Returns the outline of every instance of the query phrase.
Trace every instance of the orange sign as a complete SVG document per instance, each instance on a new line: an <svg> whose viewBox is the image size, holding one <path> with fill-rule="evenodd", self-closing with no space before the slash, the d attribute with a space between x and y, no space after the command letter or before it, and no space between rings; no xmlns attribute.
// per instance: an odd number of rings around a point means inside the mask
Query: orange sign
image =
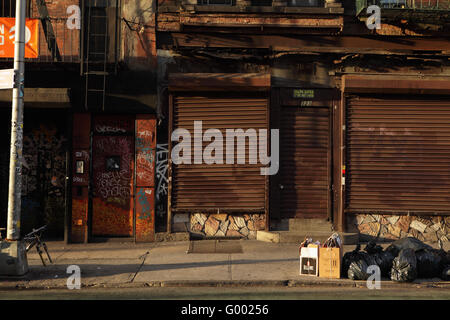
<svg viewBox="0 0 450 320"><path fill-rule="evenodd" d="M15 18L0 18L0 58L14 58L15 27ZM26 19L26 32L25 39L26 37L25 52L25 58L37 58L39 54L38 50L39 24L39 19Z"/></svg>

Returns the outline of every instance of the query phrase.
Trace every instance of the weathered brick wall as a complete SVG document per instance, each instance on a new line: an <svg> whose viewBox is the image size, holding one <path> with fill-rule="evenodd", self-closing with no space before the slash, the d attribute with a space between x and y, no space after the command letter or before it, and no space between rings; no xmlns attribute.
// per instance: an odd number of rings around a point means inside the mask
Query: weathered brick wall
<svg viewBox="0 0 450 320"><path fill-rule="evenodd" d="M72 15L67 13L68 8L72 5L79 5L79 0L44 0L45 4L48 10L50 21L51 21L56 38L56 42L63 61L68 62L79 62L80 34L80 29L69 29L67 25L67 19ZM52 55L49 49L44 30L41 22L39 33L39 61L52 61ZM31 13L30 18L38 19L40 16L36 2L37 1L32 1Z"/></svg>
<svg viewBox="0 0 450 320"><path fill-rule="evenodd" d="M156 66L156 44L155 21L155 16L156 0L124 0L122 4L122 16L123 18L121 26L122 36L121 34L122 42L121 44L122 50L121 60L126 63L129 68L138 70L147 69L153 70Z"/></svg>

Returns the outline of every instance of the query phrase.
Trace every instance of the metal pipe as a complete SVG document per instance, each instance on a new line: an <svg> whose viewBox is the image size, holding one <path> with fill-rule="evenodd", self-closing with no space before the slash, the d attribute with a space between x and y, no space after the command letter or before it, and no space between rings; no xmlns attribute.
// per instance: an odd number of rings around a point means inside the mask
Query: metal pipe
<svg viewBox="0 0 450 320"><path fill-rule="evenodd" d="M14 64L15 80L12 99L11 145L10 152L10 166L8 200L7 240L19 240L20 236L21 197L22 181L21 173L22 169L23 126L24 90L24 77L25 67L24 63L25 43L25 28L26 0L16 0L16 7L15 36L15 47Z"/></svg>
<svg viewBox="0 0 450 320"><path fill-rule="evenodd" d="M80 44L79 42L80 48L79 52L80 58L80 76L84 76L84 59L85 57L84 52L85 32L85 0L81 0L80 2L81 8L81 21L80 40Z"/></svg>

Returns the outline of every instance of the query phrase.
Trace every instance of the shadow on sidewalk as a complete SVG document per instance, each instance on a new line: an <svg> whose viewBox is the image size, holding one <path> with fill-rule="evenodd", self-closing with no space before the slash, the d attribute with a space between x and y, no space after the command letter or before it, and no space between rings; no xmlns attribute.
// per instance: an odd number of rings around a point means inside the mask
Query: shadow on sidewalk
<svg viewBox="0 0 450 320"><path fill-rule="evenodd" d="M234 260L225 260L205 262L190 262L159 264L152 264L147 260L145 265L141 268L139 273L146 272L156 271L203 268L219 266L236 265L248 265L266 263L270 263L293 262L299 260L295 258L277 259L253 260L246 259ZM139 261L135 264L95 264L77 263L75 260L73 264L80 266L82 278L90 278L112 276L123 274L134 274L139 268L141 261ZM60 264L50 265L46 267L42 266L30 266L29 273L22 277L6 277L0 276L0 281L20 281L43 280L50 280L66 278L70 275L65 271L71 263L66 264Z"/></svg>

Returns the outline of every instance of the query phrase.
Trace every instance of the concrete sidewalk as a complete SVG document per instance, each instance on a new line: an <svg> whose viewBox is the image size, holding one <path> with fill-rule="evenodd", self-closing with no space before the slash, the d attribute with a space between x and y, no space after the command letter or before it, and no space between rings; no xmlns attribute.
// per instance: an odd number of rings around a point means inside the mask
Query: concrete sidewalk
<svg viewBox="0 0 450 320"><path fill-rule="evenodd" d="M66 272L68 265L78 265L81 270L82 287L110 287L114 288L144 286L305 286L318 285L333 286L366 287L365 281L355 281L348 279L328 279L299 275L299 249L297 244L277 243L269 243L252 240L231 240L242 246L242 253L188 253L189 241L141 244L114 242L66 245L62 242L47 242L48 248L54 263L44 268L36 251L32 249L28 254L29 274L19 278L0 277L0 289L29 288L66 288L67 278L71 275ZM450 287L450 283L436 279L419 279L412 283L400 284L388 280L382 282L384 286L406 287L423 286ZM141 269L135 276L142 263L142 256L149 252ZM356 246L345 246L344 251L352 251Z"/></svg>

